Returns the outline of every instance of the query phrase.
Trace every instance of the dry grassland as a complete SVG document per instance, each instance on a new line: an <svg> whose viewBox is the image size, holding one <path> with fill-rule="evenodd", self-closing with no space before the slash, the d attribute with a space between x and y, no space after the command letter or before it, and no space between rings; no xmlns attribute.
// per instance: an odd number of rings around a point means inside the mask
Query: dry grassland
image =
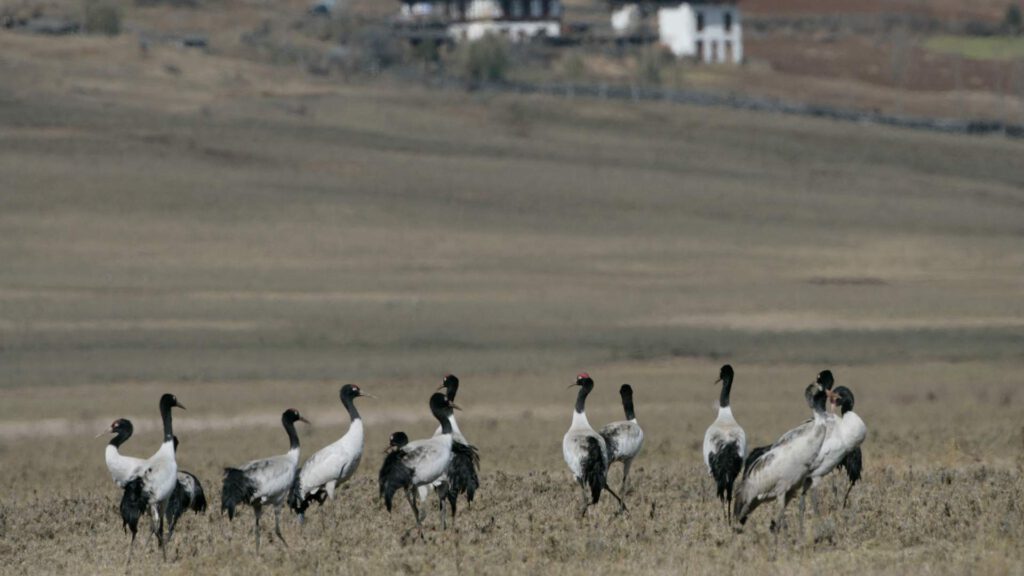
<svg viewBox="0 0 1024 576"><path fill-rule="evenodd" d="M320 84L282 70L158 48L142 62L111 40L53 41L0 35L0 573L121 573L127 545L116 510L118 495L102 463L103 440L91 438L117 416L132 418L138 429L125 452L147 455L158 442L156 400L171 390L189 409L176 415L180 465L203 479L215 509L182 521L167 565L151 543L136 559L129 573L450 573L595 574L619 572L792 574L833 573L1021 574L1024 570L1024 435L1020 376L1024 367L1024 147L1017 141L935 135L697 108L431 93L406 86ZM699 456L703 431L713 418L714 378L725 360L737 367L733 406L753 445L769 442L805 417L801 389L824 366L853 391L870 433L864 448L866 471L848 510L836 509L828 487L825 513L776 543L760 510L740 535L723 524ZM336 389L351 380L381 398L360 403L368 426L367 454L355 479L336 501L313 511L303 532L289 515L284 530L291 546L267 545L260 560L252 556L251 512L230 523L218 513L220 468L287 449L278 414L293 405L315 423L300 430L305 455L335 439L346 428ZM448 370L462 377L460 426L483 454L479 501L445 534L431 515L423 542L402 538L413 518L404 506L389 516L376 502L376 471L389 433L401 429L418 438L433 431L425 400ZM559 454L574 396L565 388L583 368L598 382L587 408L594 424L620 418L616 387L630 381L647 436L624 517L605 502L583 523L573 518L577 495Z"/></svg>

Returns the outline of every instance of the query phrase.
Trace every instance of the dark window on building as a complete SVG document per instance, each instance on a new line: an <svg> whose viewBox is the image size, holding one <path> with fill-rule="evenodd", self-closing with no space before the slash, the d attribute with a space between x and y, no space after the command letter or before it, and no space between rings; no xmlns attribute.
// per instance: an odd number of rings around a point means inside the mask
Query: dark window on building
<svg viewBox="0 0 1024 576"><path fill-rule="evenodd" d="M726 12L724 16L724 28L726 32L731 31L732 23L732 16L731 12Z"/></svg>
<svg viewBox="0 0 1024 576"><path fill-rule="evenodd" d="M703 12L697 12L697 31L703 31L704 29L704 16Z"/></svg>

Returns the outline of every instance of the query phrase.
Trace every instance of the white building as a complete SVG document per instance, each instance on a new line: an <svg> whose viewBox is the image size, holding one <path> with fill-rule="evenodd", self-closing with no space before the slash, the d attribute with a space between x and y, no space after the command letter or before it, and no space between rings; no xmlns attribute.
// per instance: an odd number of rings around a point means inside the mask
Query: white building
<svg viewBox="0 0 1024 576"><path fill-rule="evenodd" d="M402 6L398 19L400 24L411 25L433 23L445 26L449 38L456 41L480 39L488 34L503 36L515 41L546 37L552 38L561 36L562 0L402 0Z"/></svg>
<svg viewBox="0 0 1024 576"><path fill-rule="evenodd" d="M657 17L657 29L659 41L678 57L690 57L706 63L741 63L743 59L742 30L740 11L736 0L691 0L683 2L676 0L647 0L641 3L612 1L612 25L618 35L632 35L639 26L638 21L640 15L655 13Z"/></svg>

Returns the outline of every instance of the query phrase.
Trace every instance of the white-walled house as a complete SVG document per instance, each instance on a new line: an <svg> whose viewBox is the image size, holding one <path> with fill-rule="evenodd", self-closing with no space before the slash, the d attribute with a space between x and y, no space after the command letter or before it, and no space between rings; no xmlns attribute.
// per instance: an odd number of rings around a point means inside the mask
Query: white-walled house
<svg viewBox="0 0 1024 576"><path fill-rule="evenodd" d="M677 57L690 57L706 63L741 63L743 59L742 30L741 16L737 0L647 0L641 3L612 0L612 25L617 34L628 35L636 25L636 14L656 12L658 39Z"/></svg>
<svg viewBox="0 0 1024 576"><path fill-rule="evenodd" d="M488 34L503 36L515 41L544 37L552 38L561 36L562 0L402 0L402 6L398 18L399 22L408 25L431 22L446 25L448 38L455 41L476 40Z"/></svg>

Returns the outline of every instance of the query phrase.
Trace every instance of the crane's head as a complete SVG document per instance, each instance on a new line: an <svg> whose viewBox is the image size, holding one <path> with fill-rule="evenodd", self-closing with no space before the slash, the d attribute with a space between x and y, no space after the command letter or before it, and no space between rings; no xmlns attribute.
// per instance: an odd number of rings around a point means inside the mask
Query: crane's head
<svg viewBox="0 0 1024 576"><path fill-rule="evenodd" d="M105 434L115 434L124 436L125 438L130 437L133 433L133 426L130 420L122 418L118 418L112 422L108 429L96 435L96 439Z"/></svg>
<svg viewBox="0 0 1024 576"><path fill-rule="evenodd" d="M409 441L407 434L402 431L396 431L389 436L389 445L386 451L387 452L399 449L405 446Z"/></svg>
<svg viewBox="0 0 1024 576"><path fill-rule="evenodd" d="M359 386L352 384L345 384L340 390L339 395L342 402L344 403L346 399L350 400L359 397L365 397L376 398L373 396L362 392Z"/></svg>
<svg viewBox="0 0 1024 576"><path fill-rule="evenodd" d="M832 403L840 408L840 413L844 414L853 410L854 406L854 396L851 390L844 386L835 387Z"/></svg>
<svg viewBox="0 0 1024 576"><path fill-rule="evenodd" d="M822 371L817 375L816 382L821 386L823 390L832 390L834 383L834 379L833 375L831 371L826 369Z"/></svg>
<svg viewBox="0 0 1024 576"><path fill-rule="evenodd" d="M731 384L734 377L734 372L732 366L727 364L720 367L720 373L719 377L715 382L716 384L721 383L727 383Z"/></svg>
<svg viewBox="0 0 1024 576"><path fill-rule="evenodd" d="M568 387L577 386L589 390L593 388L594 382L587 372L582 372L577 375L575 382Z"/></svg>
<svg viewBox="0 0 1024 576"><path fill-rule="evenodd" d="M175 407L185 410L185 406L178 401L175 395L168 393L162 395L160 402L160 406L161 410L168 410Z"/></svg>
<svg viewBox="0 0 1024 576"><path fill-rule="evenodd" d="M448 399L453 401L457 393L460 384L458 377L453 374L449 374L444 377L443 381L438 390L445 390Z"/></svg>
<svg viewBox="0 0 1024 576"><path fill-rule="evenodd" d="M298 410L290 408L282 414L282 421L289 424L293 424L298 421L304 422L310 424L308 420L301 416Z"/></svg>

